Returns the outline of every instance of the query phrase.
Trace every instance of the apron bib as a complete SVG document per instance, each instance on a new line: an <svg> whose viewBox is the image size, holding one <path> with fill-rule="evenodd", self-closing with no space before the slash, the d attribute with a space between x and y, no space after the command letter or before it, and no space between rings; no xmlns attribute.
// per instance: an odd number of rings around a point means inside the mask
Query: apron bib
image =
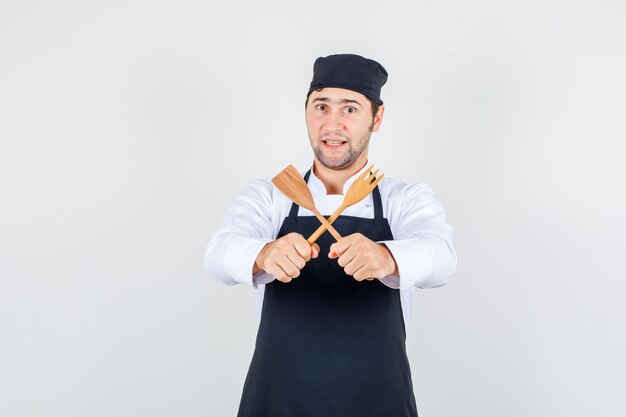
<svg viewBox="0 0 626 417"><path fill-rule="evenodd" d="M405 343L406 338L399 291L386 286L378 280L358 282L344 272L337 260L328 258L329 247L335 241L329 233L325 233L317 240L320 250L318 258L310 260L302 270L299 277L286 284L276 280L266 285L261 316L254 353L243 389L238 417L416 417L417 413ZM359 232L373 241L393 239L387 219L383 218L380 193L377 186L373 192L375 218L371 219L342 215L332 224L343 237ZM313 216L298 216L299 207L294 203L279 232L278 238L294 231L307 238L320 226L319 220ZM310 171L305 176L305 182L309 179Z"/></svg>

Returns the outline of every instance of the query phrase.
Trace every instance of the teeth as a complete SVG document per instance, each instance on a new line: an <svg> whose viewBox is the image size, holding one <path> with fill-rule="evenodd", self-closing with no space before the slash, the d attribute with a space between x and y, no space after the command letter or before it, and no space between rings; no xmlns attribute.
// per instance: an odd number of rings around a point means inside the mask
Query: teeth
<svg viewBox="0 0 626 417"><path fill-rule="evenodd" d="M327 144L331 146L337 146L343 143L342 141L326 141Z"/></svg>

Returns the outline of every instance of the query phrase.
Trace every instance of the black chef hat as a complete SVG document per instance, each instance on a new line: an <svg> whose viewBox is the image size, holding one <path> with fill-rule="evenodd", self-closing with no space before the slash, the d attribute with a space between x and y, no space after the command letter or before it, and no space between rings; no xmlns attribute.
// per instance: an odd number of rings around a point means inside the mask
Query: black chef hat
<svg viewBox="0 0 626 417"><path fill-rule="evenodd" d="M329 87L343 88L358 92L366 96L379 105L384 103L380 98L381 87L386 83L388 76L387 72L382 65L375 61L358 55L350 54L338 54L317 58L314 64L314 72L313 77L308 94L317 89Z"/></svg>

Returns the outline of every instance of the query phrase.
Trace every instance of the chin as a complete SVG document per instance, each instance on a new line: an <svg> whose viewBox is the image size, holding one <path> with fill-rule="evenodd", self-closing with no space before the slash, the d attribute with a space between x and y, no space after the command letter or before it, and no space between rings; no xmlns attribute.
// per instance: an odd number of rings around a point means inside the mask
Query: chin
<svg viewBox="0 0 626 417"><path fill-rule="evenodd" d="M349 161L345 162L339 161L328 161L320 160L320 163L326 167L330 169L337 170L342 170L348 168L354 164L354 161Z"/></svg>

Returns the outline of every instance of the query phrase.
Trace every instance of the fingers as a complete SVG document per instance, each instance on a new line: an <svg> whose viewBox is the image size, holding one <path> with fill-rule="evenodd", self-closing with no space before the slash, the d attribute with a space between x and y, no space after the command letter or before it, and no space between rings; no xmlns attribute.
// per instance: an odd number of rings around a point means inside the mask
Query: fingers
<svg viewBox="0 0 626 417"><path fill-rule="evenodd" d="M381 245L368 239L364 236L357 233L345 237L331 246L330 258L338 258L338 264L343 268L345 273L351 276L357 281L370 280L387 276L395 269L395 262L386 249Z"/></svg>
<svg viewBox="0 0 626 417"><path fill-rule="evenodd" d="M347 269L346 272L352 275L351 273L356 271L354 264L357 263L356 258L358 254L355 250L350 250L343 253L338 259L338 264L345 269L350 268L350 264L353 263L349 273Z"/></svg>
<svg viewBox="0 0 626 417"><path fill-rule="evenodd" d="M263 270L272 275L278 280L282 282L289 282L300 275L300 271L310 259L318 256L319 252L319 245L310 246L306 241L302 235L295 233L290 233L270 243L263 249L259 255L260 262Z"/></svg>
<svg viewBox="0 0 626 417"><path fill-rule="evenodd" d="M339 257L345 252L355 243L357 243L363 239L367 239L363 235L359 233L355 233L344 237L332 244L329 250L329 258L333 259Z"/></svg>
<svg viewBox="0 0 626 417"><path fill-rule="evenodd" d="M276 278L276 280L286 283L290 282L293 278L286 273L278 264L279 263L273 263L269 265L265 271Z"/></svg>
<svg viewBox="0 0 626 417"><path fill-rule="evenodd" d="M294 261L288 256L278 259L277 262L278 266L283 270L287 277L292 279L297 278L300 274L300 264L304 265L305 262L300 257L300 261L296 260Z"/></svg>
<svg viewBox="0 0 626 417"><path fill-rule="evenodd" d="M319 254L320 248L317 244L318 243L314 243L311 247L311 258L317 258Z"/></svg>
<svg viewBox="0 0 626 417"><path fill-rule="evenodd" d="M360 281L366 280L371 281L377 278L375 275L378 273L374 272L367 272L371 270L368 270L369 266L365 265L364 265L356 271L352 274L351 274L355 280Z"/></svg>
<svg viewBox="0 0 626 417"><path fill-rule="evenodd" d="M287 251L284 258L281 258L281 267L287 272L291 272L287 270L295 267L298 271L304 267L306 263L305 258L301 256L298 252L291 250L293 251ZM283 267L283 261L286 264ZM290 275L294 275L290 273Z"/></svg>
<svg viewBox="0 0 626 417"><path fill-rule="evenodd" d="M291 252L295 251L294 256L298 256L302 258L305 262L311 259L311 247L302 235L295 233L291 233L285 236L291 245L290 251Z"/></svg>
<svg viewBox="0 0 626 417"><path fill-rule="evenodd" d="M366 255L362 256L356 256L344 266L344 272L348 275L352 276L356 281L371 280L377 278L381 278L385 276L376 257Z"/></svg>

